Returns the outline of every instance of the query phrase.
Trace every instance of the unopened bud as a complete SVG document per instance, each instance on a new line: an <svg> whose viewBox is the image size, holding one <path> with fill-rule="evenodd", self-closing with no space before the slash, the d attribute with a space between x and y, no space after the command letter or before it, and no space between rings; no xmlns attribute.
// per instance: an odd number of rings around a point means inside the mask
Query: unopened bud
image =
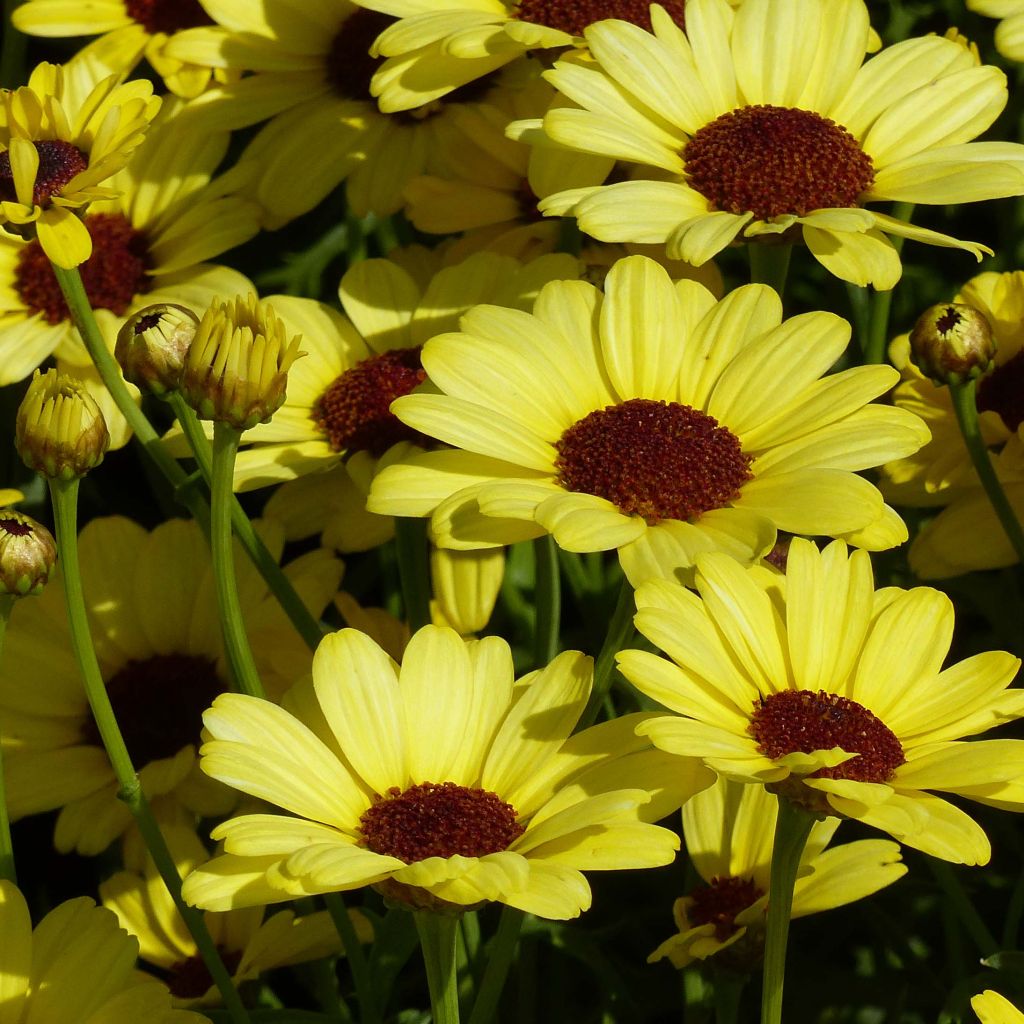
<svg viewBox="0 0 1024 1024"><path fill-rule="evenodd" d="M919 316L910 334L911 357L920 372L937 384L961 384L984 375L992 368L997 347L991 326L985 315L973 306L959 303L945 303L932 306Z"/></svg>
<svg viewBox="0 0 1024 1024"><path fill-rule="evenodd" d="M203 316L187 355L180 391L201 418L224 422L241 431L269 420L286 398L287 372L298 355L299 336L288 339L284 325L269 306L260 308L254 295L236 299L214 303Z"/></svg>
<svg viewBox="0 0 1024 1024"><path fill-rule="evenodd" d="M54 539L48 530L30 517L10 509L0 509L0 593L19 597L39 594L49 580L57 561L57 551Z"/></svg>
<svg viewBox="0 0 1024 1024"><path fill-rule="evenodd" d="M97 403L79 381L50 369L45 375L36 370L17 414L15 443L20 456L28 467L52 479L69 480L83 475L100 464L109 444L109 435L103 415Z"/></svg>
<svg viewBox="0 0 1024 1024"><path fill-rule="evenodd" d="M199 324L199 318L190 310L183 306L170 303L162 303L144 307L127 320L118 332L115 355L126 380L158 396L177 390L180 384L187 353Z"/></svg>

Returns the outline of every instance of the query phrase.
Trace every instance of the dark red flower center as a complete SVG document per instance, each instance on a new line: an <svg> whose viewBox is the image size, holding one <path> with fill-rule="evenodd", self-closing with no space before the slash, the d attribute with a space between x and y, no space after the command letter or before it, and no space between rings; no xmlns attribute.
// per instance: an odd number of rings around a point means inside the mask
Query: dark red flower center
<svg viewBox="0 0 1024 1024"><path fill-rule="evenodd" d="M360 7L345 19L332 41L326 59L326 72L329 83L338 94L347 99L371 101L370 82L381 60L370 55L369 51L373 42L382 31L396 20L392 17Z"/></svg>
<svg viewBox="0 0 1024 1024"><path fill-rule="evenodd" d="M326 435L330 446L336 452L365 450L378 457L398 441L408 440L425 446L430 443L423 435L400 422L390 411L390 405L397 398L410 392L427 377L420 360L420 347L393 350L363 360L336 378L314 405L312 419Z"/></svg>
<svg viewBox="0 0 1024 1024"><path fill-rule="evenodd" d="M213 20L197 0L125 0L126 11L131 18L144 27L149 34L165 33L170 34L180 30L214 24Z"/></svg>
<svg viewBox="0 0 1024 1024"><path fill-rule="evenodd" d="M1003 364L997 367L987 376L980 380L977 387L976 404L979 412L988 411L996 412L1002 419L1007 429L1015 433L1024 421L1024 350L1021 350Z"/></svg>
<svg viewBox="0 0 1024 1024"><path fill-rule="evenodd" d="M199 954L174 964L166 973L166 983L172 995L178 999L198 999L206 993L213 983L212 977ZM218 945L218 951L229 975L233 975L237 969L242 957L242 951L227 950Z"/></svg>
<svg viewBox="0 0 1024 1024"><path fill-rule="evenodd" d="M859 206L859 198L875 180L872 161L847 129L812 111L758 104L730 111L701 128L686 145L683 154L688 183L709 201L713 209L739 214L750 211L760 221L788 214L803 216L815 209Z"/></svg>
<svg viewBox="0 0 1024 1024"><path fill-rule="evenodd" d="M687 916L691 924L695 926L710 924L714 925L716 939L720 942L727 940L736 929L735 920L736 916L754 904L765 893L750 879L726 876L713 878L709 884L696 887L689 895L692 902L687 911Z"/></svg>
<svg viewBox="0 0 1024 1024"><path fill-rule="evenodd" d="M203 656L172 653L129 661L106 682L106 688L131 757L137 768L157 759L172 757L188 744L198 744L202 727L202 714L227 686L217 673L215 662ZM100 736L91 717L85 728L84 743L91 745L101 745Z"/></svg>
<svg viewBox="0 0 1024 1024"><path fill-rule="evenodd" d="M39 160L34 183L32 200L34 205L44 207L48 205L51 196L59 191L78 174L87 168L88 162L85 153L69 142L58 140L42 140L34 143ZM0 201L18 202L9 151L0 152Z"/></svg>
<svg viewBox="0 0 1024 1024"><path fill-rule="evenodd" d="M591 23L607 19L624 20L648 30L652 29L649 0L521 0L512 12L517 19L559 30L579 37ZM677 25L684 27L684 0L661 0L661 5Z"/></svg>
<svg viewBox="0 0 1024 1024"><path fill-rule="evenodd" d="M480 857L505 850L526 830L517 822L515 809L495 794L479 788L469 788L449 782L427 783L412 786L404 791L393 787L361 816L360 824L365 846L376 853L412 863L432 857Z"/></svg>
<svg viewBox="0 0 1024 1024"><path fill-rule="evenodd" d="M738 438L713 418L684 404L644 399L632 399L591 413L568 429L556 443L558 480L567 490L592 494L607 499L626 515L638 515L653 523L664 519L689 520L734 501L744 483L752 478L749 468L750 457L744 454Z"/></svg>
<svg viewBox="0 0 1024 1024"><path fill-rule="evenodd" d="M145 237L121 214L90 214L85 217L84 223L92 239L93 247L91 257L79 267L86 293L93 308L107 309L119 316L125 313L135 296L149 291L152 281L146 271L152 264ZM20 251L15 271L15 288L24 305L33 313L41 313L48 323L56 325L70 316L49 260L38 241L32 241Z"/></svg>
<svg viewBox="0 0 1024 1024"><path fill-rule="evenodd" d="M836 748L859 755L835 767L818 769L812 776L875 783L886 783L897 768L905 762L903 748L894 733L869 710L853 700L823 691L780 691L756 701L749 729L763 755L774 760L794 752L808 753Z"/></svg>
<svg viewBox="0 0 1024 1024"><path fill-rule="evenodd" d="M21 537L28 536L33 533L33 528L29 523L8 517L2 517L0 520L0 531L10 536Z"/></svg>

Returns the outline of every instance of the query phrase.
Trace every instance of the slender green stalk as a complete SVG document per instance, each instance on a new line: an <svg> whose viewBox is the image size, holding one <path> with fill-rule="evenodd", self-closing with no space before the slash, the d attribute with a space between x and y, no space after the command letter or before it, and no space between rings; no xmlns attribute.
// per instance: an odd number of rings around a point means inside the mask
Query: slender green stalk
<svg viewBox="0 0 1024 1024"><path fill-rule="evenodd" d="M719 970L714 973L715 1024L739 1024L740 1019L739 1014L743 993L747 980L746 975L723 970Z"/></svg>
<svg viewBox="0 0 1024 1024"><path fill-rule="evenodd" d="M431 590L426 522L419 519L398 517L395 521L395 541L405 613L411 631L415 631L431 622L430 601Z"/></svg>
<svg viewBox="0 0 1024 1024"><path fill-rule="evenodd" d="M232 495L230 513L232 529L247 551L249 556L295 628L310 649L315 650L324 635L320 625L306 607L276 559L271 555L236 497ZM208 484L212 484L212 453L210 444L194 411L178 392L169 396L169 402L186 436L202 475Z"/></svg>
<svg viewBox="0 0 1024 1024"><path fill-rule="evenodd" d="M972 380L962 385L950 385L950 393L958 424L978 477L999 520L1001 525L1019 560L1024 565L1024 532L998 477L981 433L976 404L976 381Z"/></svg>
<svg viewBox="0 0 1024 1024"><path fill-rule="evenodd" d="M214 428L211 492L211 543L217 598L225 650L235 685L244 693L258 697L265 696L247 637L238 594L234 563L230 510L234 500L232 487L235 460L241 432L227 424L217 421Z"/></svg>
<svg viewBox="0 0 1024 1024"><path fill-rule="evenodd" d="M534 638L534 663L537 668L547 665L558 653L561 612L561 582L557 547L552 536L546 534L534 541L535 569L535 600L536 614Z"/></svg>
<svg viewBox="0 0 1024 1024"><path fill-rule="evenodd" d="M628 580L623 578L615 610L609 623L605 639L596 661L591 695L577 728L581 730L593 724L611 686L615 655L622 649L633 634L633 618L635 611L634 594Z"/></svg>
<svg viewBox="0 0 1024 1024"><path fill-rule="evenodd" d="M779 796L771 868L764 963L761 1024L781 1024L787 941L794 886L802 854L815 817L784 797Z"/></svg>
<svg viewBox="0 0 1024 1024"><path fill-rule="evenodd" d="M49 480L59 558L62 566L65 597L72 646L93 716L119 786L118 796L127 806L137 825L149 852L181 916L193 937L200 955L235 1024L249 1024L249 1017L207 927L202 913L184 902L181 895L181 880L172 856L152 814L118 725L102 676L91 638L78 561L77 532L77 501L79 480L68 481Z"/></svg>
<svg viewBox="0 0 1024 1024"><path fill-rule="evenodd" d="M748 246L752 283L759 283L769 285L782 297L784 292L792 249L792 245L751 242Z"/></svg>
<svg viewBox="0 0 1024 1024"><path fill-rule="evenodd" d="M983 958L990 956L1001 949L998 942L979 914L950 865L944 861L930 857L929 867L943 894L945 905L951 909L964 929L971 938Z"/></svg>
<svg viewBox="0 0 1024 1024"><path fill-rule="evenodd" d="M2 760L2 742L0 742L0 880L7 880L17 885L16 872L9 818L7 807L3 765ZM16 598L9 594L0 595L0 656L2 656L4 638L11 611Z"/></svg>
<svg viewBox="0 0 1024 1024"><path fill-rule="evenodd" d="M496 1009L516 953L518 939L525 917L524 913L512 907L504 906L502 912L497 931L489 949L486 970L479 986L468 1024L490 1024L495 1018Z"/></svg>
<svg viewBox="0 0 1024 1024"><path fill-rule="evenodd" d="M24 34L15 29L11 23L11 15L23 0L4 0L3 9L3 19L0 47L0 87L12 90L24 84L26 79L24 66L27 40Z"/></svg>
<svg viewBox="0 0 1024 1024"><path fill-rule="evenodd" d="M378 1024L381 1020L381 1012L374 990L367 958L341 894L336 892L324 894L324 901L343 946L352 974L361 1013L361 1024Z"/></svg>
<svg viewBox="0 0 1024 1024"><path fill-rule="evenodd" d="M889 330L889 322L893 290L871 291L870 310L867 336L863 345L864 363L869 364L878 364L886 361L885 354ZM906 203L897 203L893 206L892 217L908 222L914 211L914 204ZM895 235L891 240L898 254L902 251L904 239Z"/></svg>
<svg viewBox="0 0 1024 1024"><path fill-rule="evenodd" d="M135 437L153 464L174 490L176 498L184 504L206 533L209 529L210 511L207 501L175 459L168 455L156 431L130 394L119 369L100 332L77 269L66 270L54 266L54 271L76 327L104 384L134 432ZM309 626L309 616L297 595L286 602L282 597L293 590L277 564L263 546L237 501L233 498L232 521L245 550L271 590L275 593L295 627L307 644L314 648L321 638L318 629L315 639ZM196 460L202 465L199 453Z"/></svg>
<svg viewBox="0 0 1024 1024"><path fill-rule="evenodd" d="M432 1012L433 1024L459 1024L460 1017L458 999L456 963L456 938L458 923L458 917L425 911L415 911L414 917L426 969Z"/></svg>

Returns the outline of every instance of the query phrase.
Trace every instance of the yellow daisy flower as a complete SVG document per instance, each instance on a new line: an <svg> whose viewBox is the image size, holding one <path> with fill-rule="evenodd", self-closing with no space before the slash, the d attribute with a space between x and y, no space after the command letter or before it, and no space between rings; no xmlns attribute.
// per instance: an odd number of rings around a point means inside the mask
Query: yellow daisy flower
<svg viewBox="0 0 1024 1024"><path fill-rule="evenodd" d="M230 138L227 132L195 131L195 124L180 117L181 104L169 103L126 167L110 179L115 198L94 201L80 222L90 238L91 255L79 268L85 290L111 352L120 326L142 306L162 302L182 303L200 315L218 296L252 292L254 287L242 273L206 261L253 237L259 229L260 207L254 202L228 193L234 174L215 178L213 174L225 155ZM102 385L73 324L48 258L40 243L0 234L0 386L24 379L50 356L56 356L60 370L82 378L103 409L115 449L129 440L128 426Z"/></svg>
<svg viewBox="0 0 1024 1024"><path fill-rule="evenodd" d="M651 27L650 0L442 0L426 5L420 0L353 0L361 6L400 19L384 29L373 44L371 54L388 58L374 74L371 90L384 112L406 111L443 96L536 49L583 47L585 29L595 22L610 18L624 19L647 30ZM664 0L662 7L667 17L680 27L684 24L684 0Z"/></svg>
<svg viewBox="0 0 1024 1024"><path fill-rule="evenodd" d="M139 957L163 976L177 1006L217 1005L221 998L189 932L150 857L137 851L129 870L118 872L99 886L103 905L115 913L123 929L139 939ZM264 908L258 907L221 914L207 913L204 921L236 986L259 977L265 971L342 953L337 931L326 910L298 917L289 909L265 918ZM180 824L162 827L180 875L184 876L208 859L208 853L192 827ZM370 941L373 929L361 912L349 912L361 941Z"/></svg>
<svg viewBox="0 0 1024 1024"><path fill-rule="evenodd" d="M676 713L637 726L663 750L699 757L721 775L749 784L764 785L823 814L858 819L927 854L956 863L985 864L991 855L988 839L973 818L930 790L950 793L1013 810L1023 810L1024 741L1008 739L961 740L1024 715L1024 690L1007 690L1021 662L1006 652L985 652L942 669L953 633L953 606L945 595L929 588L874 590L869 554L847 554L846 544L835 541L822 552L801 537L791 543L785 576L762 568L746 569L719 553L699 560L695 594L667 581L654 580L637 590L637 629L673 660L633 649L619 654L619 669L640 690Z"/></svg>
<svg viewBox="0 0 1024 1024"><path fill-rule="evenodd" d="M213 829L227 851L187 877L183 891L187 902L212 910L255 905L374 884L386 895L421 909L499 901L545 918L570 919L589 907L592 893L582 871L651 867L672 862L679 837L653 824L713 779L695 760L666 772L665 757L633 733L640 716L632 715L569 736L585 708L592 681L592 661L577 652L560 653L549 665L514 682L511 649L500 637L465 642L449 628L426 626L412 636L399 668L368 636L347 628L323 639L313 660L314 703L305 723L273 704L238 694L222 694L203 718L211 739L202 748L204 772L289 813L236 816Z"/></svg>
<svg viewBox="0 0 1024 1024"><path fill-rule="evenodd" d="M150 532L122 517L95 518L82 530L79 540L82 577L90 623L101 670L119 723L148 797L167 797L200 816L226 813L234 803L233 793L199 773L196 754L202 709L228 685L210 556L200 529L192 521L170 520ZM130 826L132 816L116 796L117 784L90 713L67 632L63 588L57 575L37 599L19 602L13 611L0 670L0 724L9 808L13 818L60 808L54 833L58 850L99 853ZM271 695L278 695L310 669L310 653L248 560L237 558L243 612L261 675ZM325 551L314 551L284 568L315 616L337 591L342 566ZM283 543L279 526L263 524L264 541L279 556Z"/></svg>
<svg viewBox="0 0 1024 1024"><path fill-rule="evenodd" d="M531 314L490 306L477 307L462 317L462 333L440 335L423 346L423 364L438 393L426 391L395 400L391 409L403 423L456 448L408 456L377 473L367 508L382 514L429 517L439 545L465 549L502 545L550 533L561 547L573 551L618 550L623 569L634 587L653 574L674 578L690 569L698 553L718 549L750 562L771 550L778 529L801 534L843 536L876 551L906 540L906 530L873 485L855 473L886 461L885 450L916 451L929 435L920 420L905 411L870 403L898 378L892 367L863 367L822 377L849 343L850 325L829 313L809 313L784 322L777 293L760 284L738 288L719 302L695 281L672 282L660 264L636 255L618 262L607 276L604 295L587 282L557 281L542 288Z"/></svg>
<svg viewBox="0 0 1024 1024"><path fill-rule="evenodd" d="M85 261L92 251L91 236L79 216L92 201L115 198L117 190L101 184L125 165L161 106L160 98L152 96L152 83L140 80L121 84L122 76L114 74L97 80L93 63L81 61L62 67L42 62L31 72L28 85L12 91L0 90L0 226L26 237L37 237L47 257L62 268L72 268Z"/></svg>
<svg viewBox="0 0 1024 1024"><path fill-rule="evenodd" d="M26 0L12 11L11 20L15 28L26 34L51 38L100 35L87 49L87 54L103 62L113 71L129 73L144 56L161 76L170 91L184 98L196 97L209 85L214 76L212 69L206 66L184 63L168 56L165 51L168 39L181 29L213 24L199 0L90 0L87 6L60 0Z"/></svg>
<svg viewBox="0 0 1024 1024"><path fill-rule="evenodd" d="M987 990L971 999L971 1006L982 1024L1024 1024L1024 1014L1004 997L993 990Z"/></svg>
<svg viewBox="0 0 1024 1024"><path fill-rule="evenodd" d="M720 777L714 785L691 798L682 809L684 842L692 864L704 883L674 903L673 913L678 930L649 956L648 963L667 958L678 968L720 953L722 963L735 970L752 971L762 960L774 830L778 807L777 799L760 786L748 786ZM814 824L803 852L794 891L791 918L798 918L848 904L876 892L907 874L897 844L886 840L863 840L826 850L841 822L831 816Z"/></svg>
<svg viewBox="0 0 1024 1024"><path fill-rule="evenodd" d="M967 250L980 259L985 247L905 223L863 204L891 200L921 204L962 203L1024 194L1024 145L1000 142L971 143L997 118L1007 100L1006 77L998 68L978 65L975 53L960 42L937 36L905 40L863 62L870 24L863 0L746 0L734 13L725 0L687 0L686 34L657 6L652 8L653 33L623 21L605 21L584 32L596 64L563 60L544 76L581 109L556 108L544 116L544 133L558 144L647 166L651 180L632 180L549 197L540 207L562 213L569 206L584 232L606 241L666 242L669 255L699 265L736 240L767 243L800 239L831 274L859 285L892 288L902 273L899 256L887 234Z"/></svg>
<svg viewBox="0 0 1024 1024"><path fill-rule="evenodd" d="M1001 19L995 31L995 46L999 53L1010 60L1019 62L1024 61L1024 0L965 0L968 9L989 17Z"/></svg>
<svg viewBox="0 0 1024 1024"><path fill-rule="evenodd" d="M162 983L142 977L133 969L140 943L120 929L115 916L86 897L69 900L54 908L33 930L26 901L19 890L7 880L0 880L0 933L3 937L3 957L0 963L0 989L4 1021L58 1021L62 1024L85 1024L101 1020L106 1024L210 1024L201 1014L173 1008L169 992Z"/></svg>

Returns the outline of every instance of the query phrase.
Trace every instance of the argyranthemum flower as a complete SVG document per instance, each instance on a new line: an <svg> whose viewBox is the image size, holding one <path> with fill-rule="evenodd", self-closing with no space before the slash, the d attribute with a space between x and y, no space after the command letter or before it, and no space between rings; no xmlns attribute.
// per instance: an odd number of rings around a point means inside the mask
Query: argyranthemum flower
<svg viewBox="0 0 1024 1024"><path fill-rule="evenodd" d="M37 237L47 257L62 268L72 268L85 261L92 251L92 237L80 218L85 208L94 201L115 198L117 189L103 183L126 164L160 107L160 98L152 96L152 84L142 79L122 84L122 76L116 74L98 79L93 63L82 61L62 67L42 62L31 72L28 85L12 91L0 89L0 226L28 238Z"/></svg>
<svg viewBox="0 0 1024 1024"><path fill-rule="evenodd" d="M649 0L551 0L440 0L427 6L417 0L353 0L361 6L400 19L386 27L373 43L372 54L388 58L374 74L371 91L385 112L405 111L423 105L470 83L532 50L585 46L584 35L587 26L606 18L620 18L647 29L652 26ZM677 26L683 26L685 0L664 0L663 11Z"/></svg>
<svg viewBox="0 0 1024 1024"><path fill-rule="evenodd" d="M254 290L247 278L232 269L205 262L254 236L259 228L260 209L255 202L225 193L230 182L213 176L230 143L228 132L195 131L195 123L182 121L179 103L169 104L124 169L110 179L115 198L94 202L80 222L90 238L91 256L78 268L88 297L111 352L121 324L142 306L163 302L182 304L201 314L219 295L233 295ZM127 442L131 434L98 377L74 327L48 258L40 243L0 234L0 386L23 379L51 355L56 355L60 369L82 378L102 407L116 448Z"/></svg>
<svg viewBox="0 0 1024 1024"><path fill-rule="evenodd" d="M179 96L190 98L199 95L215 77L209 66L183 63L168 56L165 51L168 38L182 29L212 24L211 19L198 0L93 0L85 7L62 0L27 0L12 11L11 22L18 30L30 35L53 38L89 35L101 36L86 49L88 54L118 72L129 73L144 56L163 79L168 89Z"/></svg>
<svg viewBox="0 0 1024 1024"><path fill-rule="evenodd" d="M874 590L869 556L836 541L820 553L811 542L796 537L791 544L785 576L761 568L747 569L717 552L699 560L695 593L658 579L637 590L637 629L673 660L633 649L618 655L620 671L640 690L676 713L637 726L663 750L699 757L719 774L751 785L764 785L823 814L857 819L933 856L958 863L985 864L990 856L989 840L974 820L932 790L1024 811L1020 780L1024 769L1024 741L1008 739L962 740L1024 715L1024 690L1009 689L1021 662L1006 652L985 652L942 669L953 636L953 606L945 595L929 588Z"/></svg>
<svg viewBox="0 0 1024 1024"><path fill-rule="evenodd" d="M734 970L753 971L762 960L774 830L778 807L777 799L760 786L748 786L719 777L714 785L691 798L682 809L684 841L689 858L703 882L673 904L673 914L679 932L660 944L648 959L650 963L667 957L678 968L720 953L722 962ZM907 873L897 844L886 840L863 840L826 850L841 822L832 816L814 823L803 853L793 894L792 919L850 904L891 884Z"/></svg>
<svg viewBox="0 0 1024 1024"><path fill-rule="evenodd" d="M492 306L477 306L462 318L462 333L440 335L423 346L423 365L439 394L426 391L395 400L391 410L405 424L456 448L404 457L375 476L368 505L372 512L430 518L439 545L465 549L502 545L550 532L561 547L574 551L615 550L633 586L653 575L677 577L705 550L722 550L748 562L768 552L779 528L797 534L847 536L874 550L904 541L906 530L872 484L855 473L885 461L884 450L915 451L929 436L921 421L904 411L868 403L891 387L898 375L891 367L863 367L821 377L848 345L850 325L829 313L810 313L782 322L781 303L771 288L749 284L718 301L695 281L672 283L662 266L638 255L619 261L607 276L604 295L583 281L552 282L541 289L531 314Z"/></svg>
<svg viewBox="0 0 1024 1024"><path fill-rule="evenodd" d="M510 647L497 636L467 643L449 628L426 626L413 635L399 668L369 637L349 628L327 636L320 644L313 661L314 704L306 724L269 702L231 693L220 696L203 718L212 740L204 744L202 767L209 775L282 808L288 815L256 814L229 819L212 832L227 851L187 877L183 894L190 903L213 910L256 905L374 884L389 896L420 908L499 901L546 918L573 918L590 905L590 888L581 871L647 867L670 863L679 844L676 835L652 824L712 780L696 761L666 770L664 756L634 734L639 715L631 715L570 735L587 703L592 681L591 660L576 652L561 653L551 664L514 682Z"/></svg>
<svg viewBox="0 0 1024 1024"><path fill-rule="evenodd" d="M115 913L123 929L138 939L140 960L161 972L177 1006L190 1006L219 1003L220 996L191 936L151 859L143 851L128 867L99 885L103 905ZM326 910L299 917L290 909L266 917L261 906L222 914L206 913L204 921L236 986L254 979L267 970L336 955L342 952L337 930ZM179 874L183 876L210 858L194 829L177 823L162 828ZM372 927L359 911L349 911L361 941L372 939Z"/></svg>
<svg viewBox="0 0 1024 1024"><path fill-rule="evenodd" d="M234 803L234 795L198 772L196 751L201 731L201 711L229 685L217 612L214 579L206 543L196 522L172 519L150 532L122 517L94 518L79 537L82 578L92 634L103 677L127 745L148 797L168 797L197 815L225 814ZM116 795L117 784L87 704L67 630L63 590L58 573L38 599L20 602L13 611L0 670L0 727L9 806L13 818L60 808L54 837L58 850L98 854L129 827L131 815ZM276 697L310 670L310 653L249 561L240 554L237 559L243 615L267 692ZM342 565L321 549L284 567L313 614L318 615L337 591ZM283 541L279 526L263 524L264 541L279 557Z"/></svg>
<svg viewBox="0 0 1024 1024"><path fill-rule="evenodd" d="M995 46L999 53L1013 61L1024 61L1024 0L965 0L968 9L990 17L1000 19L995 32Z"/></svg>
<svg viewBox="0 0 1024 1024"><path fill-rule="evenodd" d="M971 999L971 1006L982 1024L1024 1024L1024 1014L1004 997L993 990L987 990Z"/></svg>
<svg viewBox="0 0 1024 1024"><path fill-rule="evenodd" d="M863 0L745 0L734 13L725 0L687 0L685 34L658 6L652 7L652 33L622 20L592 24L584 34L597 65L563 60L545 76L581 109L555 108L544 117L544 133L562 145L647 166L650 180L633 180L548 198L540 208L574 212L583 231L605 241L666 242L669 255L699 265L737 239L757 243L800 238L831 274L856 284L891 289L901 275L900 257L887 235L967 250L980 258L984 247L910 225L864 205L889 200L926 204L962 203L1024 194L1024 147L1010 142L971 142L991 125L1007 102L1005 74L994 66L978 67L976 54L961 42L934 36L907 40L886 48L864 63L870 23Z"/></svg>
<svg viewBox="0 0 1024 1024"><path fill-rule="evenodd" d="M0 933L4 940L4 952L0 967L3 1020L14 1023L23 1021L58 1022L62 1024L139 1024L210 1024L204 1015L174 1008L167 987L155 980L148 981L134 970L140 943L119 928L116 916L84 896L57 905L33 930L26 901L15 885L0 879Z"/></svg>

